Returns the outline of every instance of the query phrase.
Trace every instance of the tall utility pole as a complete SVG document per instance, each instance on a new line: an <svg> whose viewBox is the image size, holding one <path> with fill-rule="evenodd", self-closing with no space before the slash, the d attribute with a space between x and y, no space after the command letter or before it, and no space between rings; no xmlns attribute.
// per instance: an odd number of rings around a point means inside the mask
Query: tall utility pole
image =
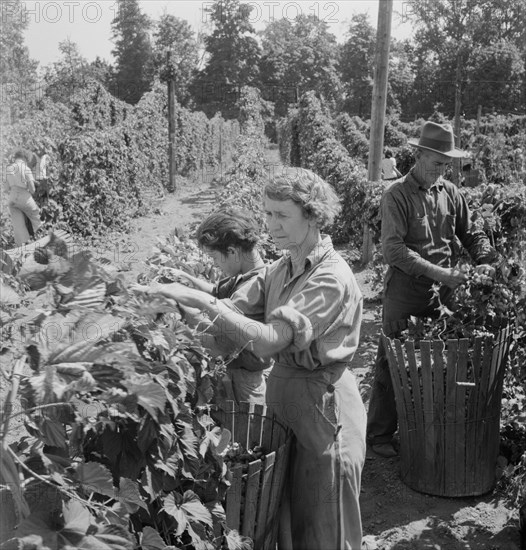
<svg viewBox="0 0 526 550"><path fill-rule="evenodd" d="M168 159L169 181L169 188L170 192L176 192L176 170L175 147L175 136L176 132L175 123L175 88L176 84L171 61L171 52L167 52L167 67L169 76L167 81L168 87L168 130L169 136Z"/></svg>
<svg viewBox="0 0 526 550"><path fill-rule="evenodd" d="M375 58L375 68L372 99L371 122L368 168L368 181L377 181L381 179L381 161L383 157L383 147L388 79L389 57L393 4L393 0L379 0L376 49ZM362 255L362 262L367 265L372 259L373 250L372 235L369 226L365 224L364 229Z"/></svg>

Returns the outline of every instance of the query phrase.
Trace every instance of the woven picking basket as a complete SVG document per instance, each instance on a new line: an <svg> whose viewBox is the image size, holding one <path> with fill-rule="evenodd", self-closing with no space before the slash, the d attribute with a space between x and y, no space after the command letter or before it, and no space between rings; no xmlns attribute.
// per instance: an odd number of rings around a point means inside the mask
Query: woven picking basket
<svg viewBox="0 0 526 550"><path fill-rule="evenodd" d="M387 349L389 366L394 388L399 422L401 477L408 486L418 491L434 495L452 497L471 496L483 494L491 490L495 482L495 470L499 447L499 429L502 387L510 339L510 330L507 326L494 337L477 337L470 348L468 339L450 340L422 340L418 351L412 341L401 342L382 335Z"/></svg>
<svg viewBox="0 0 526 550"><path fill-rule="evenodd" d="M227 492L225 506L227 527L237 530L243 535L251 538L254 542L254 550L275 550L278 532L280 504L286 477L291 441L291 432L278 422L265 406L246 403L241 403L237 406L232 402L228 402L228 409L214 412L214 418L232 433L231 441L236 442L248 450L259 445L266 453L261 459L250 462L246 465L238 464L232 467L232 482Z"/></svg>

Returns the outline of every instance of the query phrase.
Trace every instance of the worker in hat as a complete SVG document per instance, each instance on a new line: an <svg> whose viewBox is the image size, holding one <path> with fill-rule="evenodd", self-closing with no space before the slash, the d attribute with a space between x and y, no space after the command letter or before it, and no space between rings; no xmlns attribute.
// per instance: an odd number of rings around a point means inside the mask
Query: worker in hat
<svg viewBox="0 0 526 550"><path fill-rule="evenodd" d="M477 271L492 277L496 270L490 265L500 259L484 232L475 229L470 222L470 213L466 201L455 185L443 177L453 159L467 157L468 153L455 148L452 126L426 122L422 127L419 141L409 140L410 145L414 147L416 163L409 173L386 189L381 199L381 238L384 260L389 266L384 282L382 328L386 336L394 338L405 328L409 317L436 317L438 304L431 289L434 284L440 284L440 301L447 304L455 288L467 280L467 275L456 267L457 253L455 238L459 239L477 266ZM385 457L395 456L397 452L393 444L393 435L397 429L397 415L393 388L388 365L386 350L380 338L375 365L374 379L368 414L367 438L374 452Z"/></svg>

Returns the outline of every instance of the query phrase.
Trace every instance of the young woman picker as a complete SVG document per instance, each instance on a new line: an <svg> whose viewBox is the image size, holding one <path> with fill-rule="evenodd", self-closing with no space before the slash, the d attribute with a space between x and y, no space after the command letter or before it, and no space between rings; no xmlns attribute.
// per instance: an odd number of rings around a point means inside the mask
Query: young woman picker
<svg viewBox="0 0 526 550"><path fill-rule="evenodd" d="M333 247L330 237L321 234L321 228L331 223L339 210L338 198L328 184L308 169L291 169L269 182L264 189L264 206L270 232L277 246L286 251L282 258L268 266L228 299L218 300L203 292L176 283L153 288L135 287L135 290L158 293L206 313L220 331L237 340L238 346L248 346L255 354L274 358L275 363L267 382L266 401L282 423L291 428L295 438L291 460L290 476L280 522L280 549L307 550L358 550L361 546L361 522L359 504L361 473L365 457L365 411L354 377L347 368L358 345L362 311L362 297L350 268ZM253 319L262 316L261 323Z"/></svg>
<svg viewBox="0 0 526 550"><path fill-rule="evenodd" d="M220 269L225 276L215 285L205 280L197 278L179 269L172 269L172 274L182 279L195 288L220 299L229 298L259 273L265 266L257 247L259 240L259 229L253 218L238 208L225 208L212 213L201 223L197 230L197 240L203 251L211 257L216 267ZM230 351L235 351L237 356L229 361L220 400L226 399L263 404L265 400L265 369L269 368L271 360L262 358L245 349L238 354L234 343L218 337L212 341L205 338L203 345L211 345L213 352L226 355ZM203 338L210 335L205 331Z"/></svg>

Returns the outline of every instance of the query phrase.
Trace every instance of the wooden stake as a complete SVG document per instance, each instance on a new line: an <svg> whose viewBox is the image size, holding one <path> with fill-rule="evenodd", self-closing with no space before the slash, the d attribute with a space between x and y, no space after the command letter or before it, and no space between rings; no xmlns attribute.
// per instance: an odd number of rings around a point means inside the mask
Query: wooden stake
<svg viewBox="0 0 526 550"><path fill-rule="evenodd" d="M393 0L380 0L379 5L376 52L375 57L375 70L372 101L370 142L368 166L368 181L377 181L381 180L381 161L383 156L384 130L387 94L389 55L393 4ZM362 255L362 263L366 265L372 260L373 250L372 233L368 224L364 224Z"/></svg>
<svg viewBox="0 0 526 550"><path fill-rule="evenodd" d="M175 87L176 83L173 74L168 80L168 124L169 140L168 157L169 179L169 192L176 192L176 177L175 142ZM167 52L167 68L171 68L171 52Z"/></svg>
<svg viewBox="0 0 526 550"><path fill-rule="evenodd" d="M479 104L478 107L477 112L476 127L476 131L475 132L477 136L480 132L480 127L482 112L482 105Z"/></svg>

